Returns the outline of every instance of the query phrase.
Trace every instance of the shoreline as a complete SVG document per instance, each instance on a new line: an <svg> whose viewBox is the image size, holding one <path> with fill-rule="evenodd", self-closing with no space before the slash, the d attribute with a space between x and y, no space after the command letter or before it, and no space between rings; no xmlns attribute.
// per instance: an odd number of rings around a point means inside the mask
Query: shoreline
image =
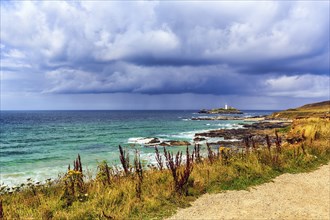
<svg viewBox="0 0 330 220"><path fill-rule="evenodd" d="M323 119L296 120L295 125L290 128L290 132L285 130L286 135L297 134L304 139L297 139L297 143L291 145L286 142L281 143L280 139L276 136L276 143L269 142L271 146L260 146L246 145L243 152L233 152L226 148L220 148L215 151L209 148L208 153L200 158L199 150L195 148L193 152L187 150L187 157L183 157L179 153L172 156L164 151L167 169L162 169L158 165L149 169L141 168L141 161L137 154L137 162L128 163L125 150L120 152L123 169L113 169L105 163L100 164L96 178L89 182L82 181L83 173L80 156L74 161L74 170L69 169L62 178L50 186L37 183L25 187L20 191L12 193L2 194L0 200L4 201L3 208L8 218L40 218L45 215L57 218L79 218L86 216L93 218L107 217L114 218L141 218L146 219L170 217L179 208L187 207L193 201L207 192L217 192L230 189L244 189L270 181L281 173L304 172L319 166L320 164L329 162L329 147L324 140L327 135L329 126L328 121ZM178 171L174 166L174 156L179 158ZM43 205L33 209L35 203L28 202L32 200ZM302 130L312 126L313 130L301 133ZM115 201L122 201L114 206ZM177 185L184 180L183 185ZM181 181L174 181L179 177ZM105 205L99 206L101 201ZM192 155L197 155L193 160ZM311 142L311 145L304 145ZM315 132L320 132L317 136Z"/></svg>
<svg viewBox="0 0 330 220"><path fill-rule="evenodd" d="M187 143L189 146L189 148L193 148L195 144L200 144L203 148L204 153L206 153L206 148L208 142L212 147L216 147L220 145L234 149L239 148L244 148L244 144L242 139L237 139L234 134L233 138L227 139L222 136L217 135L204 140L198 141L193 141L197 138L199 138L201 132L205 134L212 133L212 131L224 130L225 131L233 131L243 129L244 136L252 131L251 130L245 129L243 124L233 124L234 127L215 129L208 129L196 131L182 132L183 133L191 133L192 138L189 142L189 144L185 139L179 138L163 139L162 143L168 143L172 141L174 143L181 143L181 145L165 145L166 147L173 148L178 150L187 146ZM10 180L8 181L0 181L1 186L15 187L23 183L26 183L26 179L31 178L37 182L46 183L46 180L50 178L54 180L58 178L58 176L64 174L66 170L66 165L61 165L57 171L52 171L52 175L42 175L50 172L46 171L52 167L44 167L38 170L37 175L33 176L29 175L24 175L20 177L21 181ZM154 148L155 145L142 142L138 142L142 140L137 140L136 144L144 149L147 148ZM145 152L142 154L142 158L148 160L150 164L155 164L155 161L150 160L150 155L155 153ZM10 179L15 179L15 176L18 176L22 173L2 173L1 176L10 176ZM264 121L272 121L275 123L283 122L280 120L261 120L254 123L260 123ZM128 140L128 148L135 147L129 145L134 144L132 140ZM141 139L151 140L156 137L141 137ZM160 149L165 146L157 145ZM94 167L93 175L95 175L96 170ZM113 166L120 165L119 162ZM225 120L219 120L222 121L227 121ZM178 136L178 134L173 136Z"/></svg>

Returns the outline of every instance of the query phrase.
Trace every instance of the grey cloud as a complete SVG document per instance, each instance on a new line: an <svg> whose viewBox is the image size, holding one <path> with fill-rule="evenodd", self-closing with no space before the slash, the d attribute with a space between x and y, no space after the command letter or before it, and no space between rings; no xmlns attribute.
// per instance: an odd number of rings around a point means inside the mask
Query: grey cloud
<svg viewBox="0 0 330 220"><path fill-rule="evenodd" d="M257 67L262 62L275 62L288 59L299 60L302 56L313 57L319 55L320 49L325 48L329 45L325 39L329 39L329 4L325 2L312 3L300 2L283 3L273 2L249 2L238 4L223 2L212 2L204 3L200 2L182 3L170 2L150 3L146 2L123 4L116 2L82 2L80 7L64 2L54 4L44 3L40 4L24 3L25 7L16 6L20 13L5 13L4 17L3 37L5 43L14 46L30 47L35 46L40 48L40 53L36 58L43 57L46 64L84 61L86 59L98 61L114 61L123 60L142 65L174 65L221 64L248 66L253 69ZM10 28L9 19L15 19L23 23L18 29L30 37L22 40L17 29ZM24 22L30 17L36 24Z"/></svg>
<svg viewBox="0 0 330 220"><path fill-rule="evenodd" d="M214 65L197 67L193 66L175 67L145 67L124 63L108 66L101 73L97 73L82 71L71 69L60 69L48 72L46 76L49 82L52 82L51 89L44 92L69 93L102 93L125 92L151 94L168 94L185 93L218 94L230 94L251 93L250 89L254 87L260 82L256 77L237 74L231 69L221 66Z"/></svg>
<svg viewBox="0 0 330 220"><path fill-rule="evenodd" d="M327 76L315 76L308 74L303 75L289 76L282 76L280 77L267 79L264 85L268 87L267 91L268 95L273 96L285 96L298 97L302 98L305 97L309 98L318 97L330 97L330 91L329 87L330 83L330 78Z"/></svg>
<svg viewBox="0 0 330 220"><path fill-rule="evenodd" d="M287 96L298 97L328 97L322 91L329 88L326 84L318 84L318 80L329 82L329 2L306 2L302 1L282 2L269 1L261 2L149 2L132 2L84 1L75 3L62 1L56 2L1 2L1 68L9 73L16 70L15 79L2 81L6 88L19 88L25 91L40 91L44 93L69 94L89 93L93 94L108 93L177 94L191 93L198 94L255 95L263 93L273 97ZM284 90L275 84L280 79L294 81L299 86ZM312 89L306 88L306 81L310 81Z"/></svg>

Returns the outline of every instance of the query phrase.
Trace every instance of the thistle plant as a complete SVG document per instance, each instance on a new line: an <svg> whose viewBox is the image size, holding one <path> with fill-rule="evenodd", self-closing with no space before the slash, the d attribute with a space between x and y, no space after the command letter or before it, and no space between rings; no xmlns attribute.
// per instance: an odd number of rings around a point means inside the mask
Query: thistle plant
<svg viewBox="0 0 330 220"><path fill-rule="evenodd" d="M160 170L162 171L163 170L164 162L162 156L161 156L157 147L156 145L155 150L155 156L157 163L157 165L159 169Z"/></svg>
<svg viewBox="0 0 330 220"><path fill-rule="evenodd" d="M143 176L143 170L140 158L140 156L136 150L135 158L134 160L134 164L135 172L138 178L138 180L136 186L136 194L139 199L141 199L142 190Z"/></svg>
<svg viewBox="0 0 330 220"><path fill-rule="evenodd" d="M198 163L202 162L202 158L200 154L200 146L199 144L195 144L193 154L195 158L196 163Z"/></svg>
<svg viewBox="0 0 330 220"><path fill-rule="evenodd" d="M124 150L123 149L119 144L120 159L122 166L126 176L130 174L130 169L129 158L129 154Z"/></svg>
<svg viewBox="0 0 330 220"><path fill-rule="evenodd" d="M2 200L0 200L0 219L4 219L4 213L3 209Z"/></svg>
<svg viewBox="0 0 330 220"><path fill-rule="evenodd" d="M207 143L206 146L207 144L208 158L211 164L215 161L216 157L216 155L213 151L210 145Z"/></svg>
<svg viewBox="0 0 330 220"><path fill-rule="evenodd" d="M64 184L64 192L61 198L61 200L65 200L66 203L65 206L69 206L72 205L73 201L77 199L77 197L80 201L81 194L83 194L85 189L84 188L83 176L81 159L79 153L78 156L73 162L73 165L74 169L72 170L70 169L70 165L68 166L68 170L62 180Z"/></svg>
<svg viewBox="0 0 330 220"><path fill-rule="evenodd" d="M108 166L107 162L105 160L98 165L98 170L96 178L97 180L102 182L104 186L105 185L110 185L111 183L111 176L115 175L114 174L114 172L112 168Z"/></svg>
<svg viewBox="0 0 330 220"><path fill-rule="evenodd" d="M192 157L189 153L189 150L187 146L186 153L186 162L184 167L183 168L183 172L181 168L182 152L178 152L175 156L175 160L173 154L173 153L168 152L164 146L164 154L166 159L166 163L168 168L171 172L174 182L174 188L176 193L183 194L183 193L187 194L188 187L187 186L189 178L193 169Z"/></svg>

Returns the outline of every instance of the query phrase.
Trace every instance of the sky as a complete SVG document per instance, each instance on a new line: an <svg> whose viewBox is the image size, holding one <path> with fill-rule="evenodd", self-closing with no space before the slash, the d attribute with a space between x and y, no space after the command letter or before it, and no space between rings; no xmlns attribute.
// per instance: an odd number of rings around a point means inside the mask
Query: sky
<svg viewBox="0 0 330 220"><path fill-rule="evenodd" d="M120 109L195 109L221 107L225 104L242 109L284 109L330 99L329 28L329 1L141 1L1 1L1 44L1 110Z"/></svg>

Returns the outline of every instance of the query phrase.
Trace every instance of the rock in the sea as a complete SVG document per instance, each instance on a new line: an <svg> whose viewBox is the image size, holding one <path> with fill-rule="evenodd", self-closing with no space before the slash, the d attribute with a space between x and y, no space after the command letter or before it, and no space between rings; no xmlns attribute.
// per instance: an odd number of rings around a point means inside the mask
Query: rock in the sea
<svg viewBox="0 0 330 220"><path fill-rule="evenodd" d="M162 142L158 145L160 146L167 147L168 146L172 146L168 143L166 142Z"/></svg>
<svg viewBox="0 0 330 220"><path fill-rule="evenodd" d="M197 113L203 114L208 113L208 110L204 109L201 110Z"/></svg>
<svg viewBox="0 0 330 220"><path fill-rule="evenodd" d="M201 133L196 133L195 136L208 137L222 137L226 140L235 139L240 139L240 140L247 136L253 135L255 132L254 130L250 129L221 129L217 130L213 130Z"/></svg>
<svg viewBox="0 0 330 220"><path fill-rule="evenodd" d="M146 144L156 144L160 143L160 140L157 138L153 138Z"/></svg>
<svg viewBox="0 0 330 220"><path fill-rule="evenodd" d="M190 119L192 120L243 120L243 118L236 116L216 116L214 117L194 117Z"/></svg>
<svg viewBox="0 0 330 220"><path fill-rule="evenodd" d="M168 140L170 141L165 141L159 144L159 145L164 146L186 146L191 145L190 142L186 141L178 140Z"/></svg>
<svg viewBox="0 0 330 220"><path fill-rule="evenodd" d="M204 114L242 114L244 113L239 110L231 107L232 108L225 109L225 108L209 109L210 110L204 109L201 110L197 113Z"/></svg>
<svg viewBox="0 0 330 220"><path fill-rule="evenodd" d="M205 141L206 139L207 138L199 137L195 137L194 140L194 142Z"/></svg>
<svg viewBox="0 0 330 220"><path fill-rule="evenodd" d="M260 135L260 131L267 129L279 128L283 128L286 127L292 123L288 122L259 122L248 125L249 124L242 124L244 125L242 126L246 128L232 129L226 129L212 130L205 132L201 133L197 133L196 132L195 137L208 137L212 138L221 137L225 139L223 140L229 140L233 139L242 140L245 138L251 138L253 137L254 142L262 142L266 141L264 135Z"/></svg>

